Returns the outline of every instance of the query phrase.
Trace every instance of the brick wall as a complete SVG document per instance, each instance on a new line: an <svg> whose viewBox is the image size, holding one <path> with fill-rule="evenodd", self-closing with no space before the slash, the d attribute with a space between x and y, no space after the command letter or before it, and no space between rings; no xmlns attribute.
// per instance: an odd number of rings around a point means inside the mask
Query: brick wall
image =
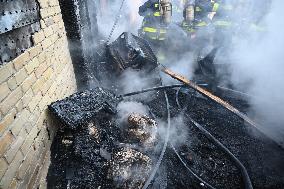
<svg viewBox="0 0 284 189"><path fill-rule="evenodd" d="M0 67L0 180L1 178L0 188L37 188L41 182L40 179L44 177L44 168L48 163L48 155L53 136L55 132L56 122L52 120L47 110L47 106L52 102L65 97L73 93L76 89L74 73L67 42L66 34L59 5L57 0L39 0L41 19L41 30L33 35L34 46L24 53L12 61Z"/></svg>

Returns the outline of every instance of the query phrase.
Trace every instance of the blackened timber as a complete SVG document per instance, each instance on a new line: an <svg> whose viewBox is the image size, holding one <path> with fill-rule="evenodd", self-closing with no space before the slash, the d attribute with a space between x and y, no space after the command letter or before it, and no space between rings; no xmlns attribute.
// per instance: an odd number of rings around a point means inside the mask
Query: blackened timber
<svg viewBox="0 0 284 189"><path fill-rule="evenodd" d="M92 48L94 41L92 35L90 35L91 31L91 26L88 9L88 0L59 0L60 5L66 31L69 44L70 53L73 63L77 84L79 90L83 90L89 87L91 78L92 80L92 72L90 68L90 65L93 60L93 54Z"/></svg>

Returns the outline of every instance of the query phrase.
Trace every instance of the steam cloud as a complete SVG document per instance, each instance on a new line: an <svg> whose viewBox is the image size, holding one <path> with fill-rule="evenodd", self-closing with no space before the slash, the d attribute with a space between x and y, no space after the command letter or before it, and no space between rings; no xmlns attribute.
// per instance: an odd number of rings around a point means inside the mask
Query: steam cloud
<svg viewBox="0 0 284 189"><path fill-rule="evenodd" d="M256 120L260 121L260 123L264 123L262 129L272 137L280 142L284 142L283 136L284 132L284 98L283 94L284 88L283 82L284 80L284 55L283 51L284 47L284 22L279 20L283 14L282 8L284 4L283 0L276 0L271 3L271 9L261 22L261 25L266 27L264 32L247 32L245 38L238 37L231 53L231 57L233 60L232 69L233 67L232 80L236 87L244 89L246 87L247 92L253 96L250 100L252 106L251 113ZM260 3L259 7L255 7L255 10L264 9ZM250 86L244 86L249 80ZM265 7L269 9L270 7Z"/></svg>
<svg viewBox="0 0 284 189"><path fill-rule="evenodd" d="M268 0L256 1L251 0L249 1L240 1L239 6L235 7L237 10L232 21L241 23L236 33L227 34L231 36L223 36L233 38L233 43L227 48L226 53L221 55L215 59L216 63L223 63L228 60L232 69L230 81L223 81L223 83L233 83L234 87L242 90L248 93L253 97L250 100L251 108L250 115L262 125L262 129L273 138L281 142L284 142L283 136L284 132L284 98L282 93L284 90L283 80L284 82L284 55L283 51L284 47L284 23L281 19L282 11L284 4L283 0L276 0L272 1ZM140 26L143 18L138 15L138 7L143 4L146 0L126 0L119 23L114 33L113 40L124 31L129 31L135 34ZM196 55L189 53L185 53L181 55L170 54L172 58L167 64L171 69L190 78L192 75ZM116 15L121 4L121 0L115 0L109 4L109 8L101 9L102 10L98 16L98 20L99 30L101 34L108 35L110 31ZM266 29L262 32L256 32L248 29L249 25L244 24L255 22ZM137 84L133 85L127 85L130 83L124 82L125 86L125 91L129 92L136 89ZM165 76L164 83L173 83L176 82ZM173 21L181 21L182 17L174 16ZM181 40L180 35L176 35L173 39ZM262 19L255 21L257 17ZM129 79L127 75L125 81Z"/></svg>
<svg viewBox="0 0 284 189"><path fill-rule="evenodd" d="M116 39L122 32L132 32L133 34L137 34L138 29L140 26L143 18L139 16L138 12L139 8L145 1L146 0L126 0L124 5L120 14L120 18L116 28L113 34L112 39ZM107 3L107 1L101 1L99 9L99 13L97 17L98 19L99 30L100 34L106 37L109 35L115 19L117 15L122 1L120 0L114 0L110 3Z"/></svg>

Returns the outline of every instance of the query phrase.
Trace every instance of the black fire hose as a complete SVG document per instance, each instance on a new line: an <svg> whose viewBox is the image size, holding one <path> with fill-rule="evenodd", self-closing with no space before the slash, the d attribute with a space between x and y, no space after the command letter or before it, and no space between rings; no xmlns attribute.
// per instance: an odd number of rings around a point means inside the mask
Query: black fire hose
<svg viewBox="0 0 284 189"><path fill-rule="evenodd" d="M123 97L131 96L147 92L160 90L165 89L169 89L181 87L186 86L183 84L176 84L172 85L160 86L151 88L145 89L138 91L125 94L121 95Z"/></svg>
<svg viewBox="0 0 284 189"><path fill-rule="evenodd" d="M142 189L147 189L154 177L161 163L165 153L168 143L170 130L171 124L170 112L169 105L168 97L166 91L164 91L165 98L167 106L167 113L168 115L167 120L168 124L167 128L167 132L165 140L163 147L163 148L160 155L158 160L152 172L147 180L144 185Z"/></svg>
<svg viewBox="0 0 284 189"><path fill-rule="evenodd" d="M157 163L152 172L150 176L146 182L143 187L143 189L147 189L147 188L153 179L160 165L164 155L167 145L169 137L169 130L171 126L171 122L169 105L167 93L165 91L165 97L167 106L168 118L168 125L166 138L162 151L160 155ZM174 88L179 87L185 86L180 84L176 84L174 85L162 86L146 89L139 91L126 94L125 94L120 97L125 97L139 94L151 91ZM189 172L202 183L211 189L215 189L214 187L209 184L192 171L186 164L182 159L178 153L173 145L171 143L171 146L174 151L178 157L179 159Z"/></svg>
<svg viewBox="0 0 284 189"><path fill-rule="evenodd" d="M237 166L241 171L241 175L242 173L243 180L245 184L245 189L253 189L253 187L249 176L245 167L236 156L232 153L218 140L212 135L206 129L196 122L188 115L186 115L190 120L205 136L212 141L226 153L227 153L230 158L237 164ZM180 89L179 89L176 94L176 102L179 108L182 109L179 102L178 97L178 96Z"/></svg>
<svg viewBox="0 0 284 189"><path fill-rule="evenodd" d="M250 179L246 169L244 166L231 152L220 142L205 129L191 118L191 117L188 116L189 118L199 130L200 130L210 139L214 142L228 154L234 161L237 164L241 171L245 184L245 188L248 189L253 189L253 187ZM184 86L185 85L175 84L177 85L162 86L146 89L140 91L129 93L122 95L122 97L125 97L147 92L152 91L158 90L165 89L175 88ZM149 181L148 185L146 185L147 183L144 185L143 189L147 186L146 188L147 188L153 178ZM197 177L199 180L205 184L208 184L201 179L201 178ZM181 109L178 99L176 99L177 103L177 104ZM175 148L173 148L176 153L180 159L181 160L182 160L176 151ZM176 94L176 97L178 97L178 91ZM210 187L209 183L207 186L210 188L212 188ZM198 175L194 174L192 175L196 176ZM182 163L184 163L183 160Z"/></svg>
<svg viewBox="0 0 284 189"><path fill-rule="evenodd" d="M178 153L176 149L173 145L171 142L171 146L177 156L187 170L196 178L202 183L206 186L211 189L217 189L215 188L205 181L200 177L191 169L186 165L188 164L186 164Z"/></svg>

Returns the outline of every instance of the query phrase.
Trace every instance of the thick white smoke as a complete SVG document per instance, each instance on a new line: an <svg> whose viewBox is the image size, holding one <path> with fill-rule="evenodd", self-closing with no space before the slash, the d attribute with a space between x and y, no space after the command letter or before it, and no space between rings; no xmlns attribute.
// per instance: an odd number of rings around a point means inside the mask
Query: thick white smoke
<svg viewBox="0 0 284 189"><path fill-rule="evenodd" d="M135 113L143 115L147 115L149 114L148 110L146 106L139 102L127 101L122 101L122 102L118 104L117 109L118 115L118 119L117 119L120 124L126 123L127 119L131 113Z"/></svg>
<svg viewBox="0 0 284 189"><path fill-rule="evenodd" d="M236 11L234 16L233 22L241 23L237 35L231 34L233 38L233 44L227 52L226 56L230 57L230 61L232 69L232 75L231 80L234 86L243 90L253 96L250 100L251 107L250 116L253 116L263 127L262 129L276 139L283 137L284 123L284 98L282 94L284 87L283 83L284 79L284 53L282 52L284 48L284 22L281 20L282 16L282 8L284 4L283 0L277 0L271 1L272 5L269 6L268 0L255 1L257 0L244 1L240 0L238 6L234 7ZM146 0L126 0L119 22L112 38L113 40L124 31L129 31L136 34L141 25L143 18L139 16L138 12L139 8ZM99 32L107 37L108 36L122 1L120 0L114 0L108 5L101 3L98 18ZM174 58L167 65L173 70L190 78L192 76L192 72L196 55L189 53L177 56L171 55ZM255 18L267 13L262 20L257 22L261 27L264 27L264 31L257 31L248 29L251 23L255 22ZM125 82L126 86L131 86L124 89L128 92L134 90L140 84L129 85ZM164 76L170 80L163 80L167 83L173 82L169 77ZM215 63L220 63L217 58ZM101 2L108 2L105 0L101 0ZM129 77L125 77L127 81ZM147 86L139 86L143 88ZM225 61L229 60L226 57ZM247 24L246 26L241 24Z"/></svg>
<svg viewBox="0 0 284 189"><path fill-rule="evenodd" d="M137 32L142 22L143 18L139 16L138 12L139 8L145 1L146 0L125 0L122 10L119 15L120 15L120 18L116 27L113 34L112 39L116 39L122 32L132 32L133 34L137 34ZM118 12L122 2L122 0L112 0L112 3L107 0L100 0L99 7L99 13L97 17L98 21L99 30L100 34L104 36L104 37L108 37L114 23L115 19L119 12Z"/></svg>
<svg viewBox="0 0 284 189"><path fill-rule="evenodd" d="M284 97L283 95L284 87L283 83L284 79L284 55L283 51L284 47L284 23L281 19L283 16L283 11L284 1L280 0L274 0L272 3L271 9L267 15L261 23L266 29L262 32L248 32L244 38L237 38L237 42L236 42L231 55L233 62L232 66L233 68L232 81L237 87L244 88L242 84L250 82L250 87L244 86L247 88L247 92L253 96L250 101L252 106L252 113L255 119L259 121L263 126L264 131L280 142L283 142L284 126ZM253 9L258 10L258 6ZM259 7L260 10L263 7Z"/></svg>

